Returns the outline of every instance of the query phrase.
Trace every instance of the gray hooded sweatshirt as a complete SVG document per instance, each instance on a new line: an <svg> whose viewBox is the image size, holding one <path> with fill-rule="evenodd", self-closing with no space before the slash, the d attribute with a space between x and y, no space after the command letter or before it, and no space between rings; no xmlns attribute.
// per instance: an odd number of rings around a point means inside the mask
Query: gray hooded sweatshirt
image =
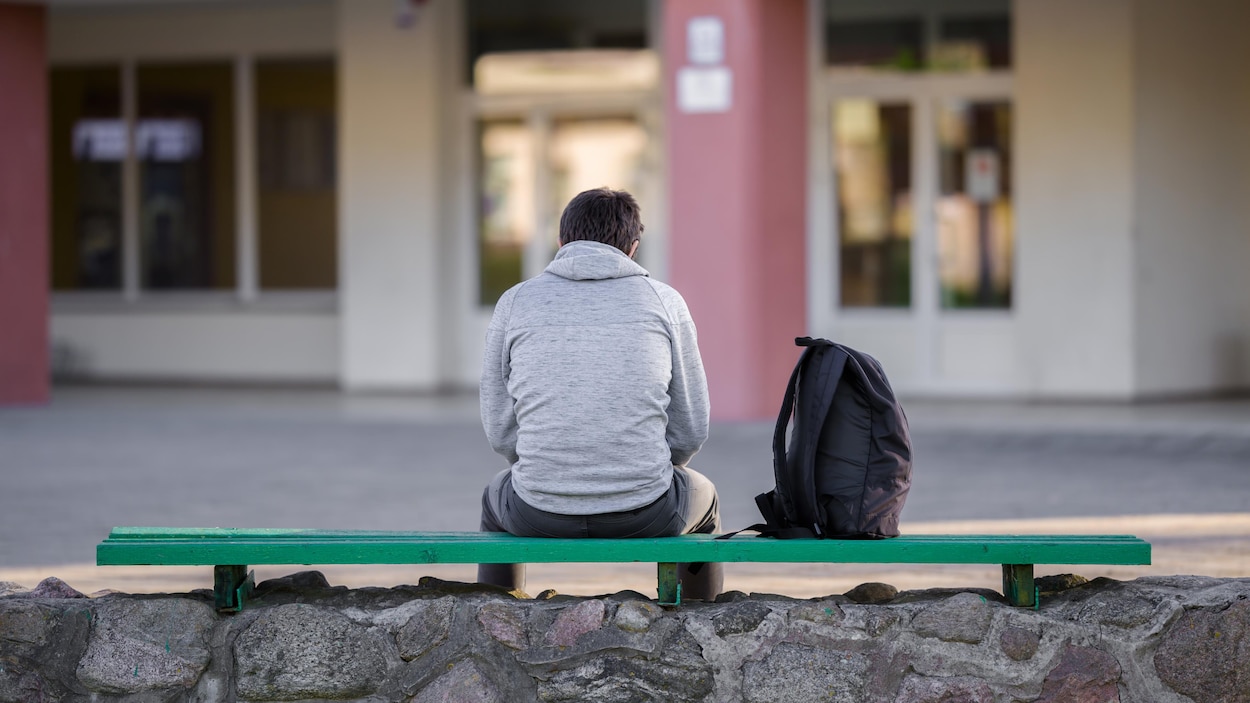
<svg viewBox="0 0 1250 703"><path fill-rule="evenodd" d="M652 503L671 486L673 464L686 465L707 438L709 419L708 392L694 325L685 301L673 288L650 278L647 271L615 247L595 242L578 241L563 245L543 274L510 288L498 301L486 336L480 390L482 422L491 446L512 464L512 484L518 496L534 508L562 515L586 515L632 510Z"/></svg>

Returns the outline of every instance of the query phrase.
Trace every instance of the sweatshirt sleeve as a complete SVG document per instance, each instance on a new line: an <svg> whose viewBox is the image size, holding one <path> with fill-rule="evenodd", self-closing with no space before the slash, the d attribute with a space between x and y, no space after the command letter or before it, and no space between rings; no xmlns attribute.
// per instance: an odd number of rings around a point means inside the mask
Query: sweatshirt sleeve
<svg viewBox="0 0 1250 703"><path fill-rule="evenodd" d="M697 342L696 328L684 302L678 299L678 315L673 325L672 354L672 379L669 386L670 403L667 410L668 418L666 437L670 449L672 464L685 466L699 450L708 437L709 425L709 398L706 378Z"/></svg>
<svg viewBox="0 0 1250 703"><path fill-rule="evenodd" d="M508 392L507 383L510 372L510 365L505 346L507 324L511 309L512 290L502 296L495 309L485 340L480 381L480 410L482 423L491 448L514 465L518 459L516 451L518 426L513 400Z"/></svg>

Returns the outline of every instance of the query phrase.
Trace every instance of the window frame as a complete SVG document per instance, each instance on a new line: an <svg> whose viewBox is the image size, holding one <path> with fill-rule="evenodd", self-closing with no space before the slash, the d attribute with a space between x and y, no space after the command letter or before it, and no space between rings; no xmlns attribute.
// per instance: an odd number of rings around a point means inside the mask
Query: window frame
<svg viewBox="0 0 1250 703"><path fill-rule="evenodd" d="M260 285L259 173L257 136L256 63L268 60L333 60L337 72L338 56L334 52L302 51L273 53L247 52L198 55L192 57L148 55L86 61L50 61L47 69L83 66L115 66L120 74L122 120L132 140L138 120L138 72L140 64L173 63L228 62L232 68L232 88L234 104L234 192L235 286L221 289L147 289L142 286L140 216L141 185L139 164L134 149L128 149L121 168L121 287L116 290L50 290L52 312L185 311L217 312L244 309L262 311L334 312L338 311L338 286L326 288L263 290ZM336 178L335 192L341 192Z"/></svg>

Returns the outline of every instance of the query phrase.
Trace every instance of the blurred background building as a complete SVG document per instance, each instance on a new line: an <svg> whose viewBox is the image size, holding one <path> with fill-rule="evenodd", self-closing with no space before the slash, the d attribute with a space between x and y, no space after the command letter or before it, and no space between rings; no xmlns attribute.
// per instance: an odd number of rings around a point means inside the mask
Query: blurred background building
<svg viewBox="0 0 1250 703"><path fill-rule="evenodd" d="M641 201L646 229L639 260L686 295L698 324L717 418L757 419L774 413L801 334L831 337L876 355L904 395L1119 399L1234 392L1250 386L1250 84L1244 81L1250 4L1240 0L428 0L0 0L0 402L39 402L51 379L333 384L348 390L424 391L475 387L484 329L500 292L543 269L554 251L559 213L572 194L601 185L631 190Z"/></svg>

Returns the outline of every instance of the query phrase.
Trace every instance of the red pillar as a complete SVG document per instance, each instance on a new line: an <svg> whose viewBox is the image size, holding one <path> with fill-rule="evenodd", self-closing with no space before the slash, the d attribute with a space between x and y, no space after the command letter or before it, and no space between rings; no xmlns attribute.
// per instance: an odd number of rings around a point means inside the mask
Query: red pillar
<svg viewBox="0 0 1250 703"><path fill-rule="evenodd" d="M792 338L806 334L805 224L806 220L807 64L806 2L802 0L666 0L663 13L671 222L671 280L689 304L697 326L710 388L713 418L728 420L760 419L776 415L785 385L798 353ZM712 75L725 70L730 74L728 104ZM716 18L723 29L723 51L717 61L715 22L699 18ZM695 39L694 57L687 37L691 20L706 33ZM679 94L679 75L685 70L694 90Z"/></svg>
<svg viewBox="0 0 1250 703"><path fill-rule="evenodd" d="M48 340L49 236L47 105L47 68L44 7L40 5L0 3L0 404L42 403L48 399L49 387Z"/></svg>

